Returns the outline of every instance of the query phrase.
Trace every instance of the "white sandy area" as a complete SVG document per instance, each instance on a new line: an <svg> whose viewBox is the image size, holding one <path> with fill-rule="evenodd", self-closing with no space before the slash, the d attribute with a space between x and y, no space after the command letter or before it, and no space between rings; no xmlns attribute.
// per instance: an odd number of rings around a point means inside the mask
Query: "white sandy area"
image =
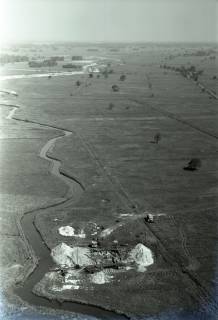
<svg viewBox="0 0 218 320"><path fill-rule="evenodd" d="M92 283L97 284L103 284L111 282L111 281L113 278L112 274L111 276L107 271L100 271L95 273L91 275L90 274L90 279Z"/></svg>
<svg viewBox="0 0 218 320"><path fill-rule="evenodd" d="M107 228L100 233L100 237L101 237L103 238L108 236L114 231L120 227L122 227L123 223L118 223L112 226Z"/></svg>
<svg viewBox="0 0 218 320"><path fill-rule="evenodd" d="M139 272L143 272L146 271L146 267L153 264L154 263L152 251L141 243L139 243L130 251L127 261L129 262L133 262L137 265L137 269Z"/></svg>
<svg viewBox="0 0 218 320"><path fill-rule="evenodd" d="M73 227L69 226L63 226L58 229L60 235L68 237L87 238L86 237L86 233L85 235L83 228L79 233L75 233L75 229Z"/></svg>
<svg viewBox="0 0 218 320"><path fill-rule="evenodd" d="M88 248L80 247L73 247L73 248L69 246L64 243L59 244L59 245L52 249L51 254L52 257L55 263L61 266L74 267L72 266L79 265L80 267L85 266L92 265L93 263L92 259L90 257L90 251Z"/></svg>

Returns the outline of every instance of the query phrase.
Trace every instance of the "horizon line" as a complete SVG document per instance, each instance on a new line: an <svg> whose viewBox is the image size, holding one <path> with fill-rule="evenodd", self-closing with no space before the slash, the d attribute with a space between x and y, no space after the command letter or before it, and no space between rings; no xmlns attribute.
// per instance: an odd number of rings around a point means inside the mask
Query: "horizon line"
<svg viewBox="0 0 218 320"><path fill-rule="evenodd" d="M43 43L65 43L86 44L135 44L168 44L166 43L174 44L172 43L179 44L193 44L191 43L198 44L218 44L218 40L210 41L205 40L199 41L191 40L193 41L187 40L180 40L176 41L170 40L159 40L155 41L147 40L130 40L126 41L118 40L111 41L107 40L95 41L81 40L83 41L75 40L11 40L4 42L0 43L1 44L5 45L12 44L21 44L28 43L32 44Z"/></svg>

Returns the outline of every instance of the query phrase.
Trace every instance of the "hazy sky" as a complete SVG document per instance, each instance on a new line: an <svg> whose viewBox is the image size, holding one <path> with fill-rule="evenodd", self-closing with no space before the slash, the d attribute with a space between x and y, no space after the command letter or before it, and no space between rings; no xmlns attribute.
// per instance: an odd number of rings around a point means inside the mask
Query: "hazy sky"
<svg viewBox="0 0 218 320"><path fill-rule="evenodd" d="M217 37L218 29L216 24L217 0L0 0L0 39L4 41L86 41L92 42L97 41L199 41L217 41Z"/></svg>

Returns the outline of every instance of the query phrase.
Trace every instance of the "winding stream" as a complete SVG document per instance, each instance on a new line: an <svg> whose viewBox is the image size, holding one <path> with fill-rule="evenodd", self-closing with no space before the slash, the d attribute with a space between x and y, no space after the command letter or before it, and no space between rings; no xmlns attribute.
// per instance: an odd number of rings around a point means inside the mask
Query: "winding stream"
<svg viewBox="0 0 218 320"><path fill-rule="evenodd" d="M43 147L40 152L40 157L50 162L51 163L51 167L50 170L51 174L57 177L63 181L63 182L69 186L68 191L67 198L68 198L72 196L76 193L75 184L73 180L65 175L61 174L60 171L61 162L48 155L48 152L50 152L50 154L55 146L56 141L57 141L64 138L69 136L72 135L72 132L68 131L63 131L63 135L50 139Z"/></svg>
<svg viewBox="0 0 218 320"><path fill-rule="evenodd" d="M127 319L125 317L99 307L68 301L60 302L56 300L50 300L33 294L32 289L38 283L54 264L54 263L50 255L50 251L43 240L34 223L37 212L44 210L46 215L46 209L53 207L55 208L60 207L67 203L72 202L79 198L84 191L83 186L75 179L66 175L65 173L61 173L60 169L61 165L61 161L54 158L50 155L57 141L63 139L73 134L69 131L57 128L60 132L60 136L50 139L42 148L40 152L40 157L50 162L50 173L64 182L68 187L68 191L64 198L60 203L41 208L24 213L24 214L21 220L21 226L26 239L33 250L35 255L38 259L38 264L22 285L15 289L16 294L31 305L48 307L48 308L65 310L86 315L96 316L102 319ZM12 108L6 118L15 121L19 121L19 119L13 119L14 114L19 107L11 104L3 104ZM47 125L43 125L47 127L54 129L54 127ZM43 126L42 123L37 125Z"/></svg>

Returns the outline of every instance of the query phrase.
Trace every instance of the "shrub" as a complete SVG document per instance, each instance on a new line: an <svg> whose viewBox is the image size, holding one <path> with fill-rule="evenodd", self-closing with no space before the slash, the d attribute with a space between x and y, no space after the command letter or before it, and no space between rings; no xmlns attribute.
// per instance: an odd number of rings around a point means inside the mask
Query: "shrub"
<svg viewBox="0 0 218 320"><path fill-rule="evenodd" d="M114 92L118 92L120 89L118 85L112 85L112 89Z"/></svg>
<svg viewBox="0 0 218 320"><path fill-rule="evenodd" d="M120 81L125 81L126 77L125 75L121 75L120 77Z"/></svg>
<svg viewBox="0 0 218 320"><path fill-rule="evenodd" d="M114 104L113 103L109 103L108 109L111 110L114 108Z"/></svg>

